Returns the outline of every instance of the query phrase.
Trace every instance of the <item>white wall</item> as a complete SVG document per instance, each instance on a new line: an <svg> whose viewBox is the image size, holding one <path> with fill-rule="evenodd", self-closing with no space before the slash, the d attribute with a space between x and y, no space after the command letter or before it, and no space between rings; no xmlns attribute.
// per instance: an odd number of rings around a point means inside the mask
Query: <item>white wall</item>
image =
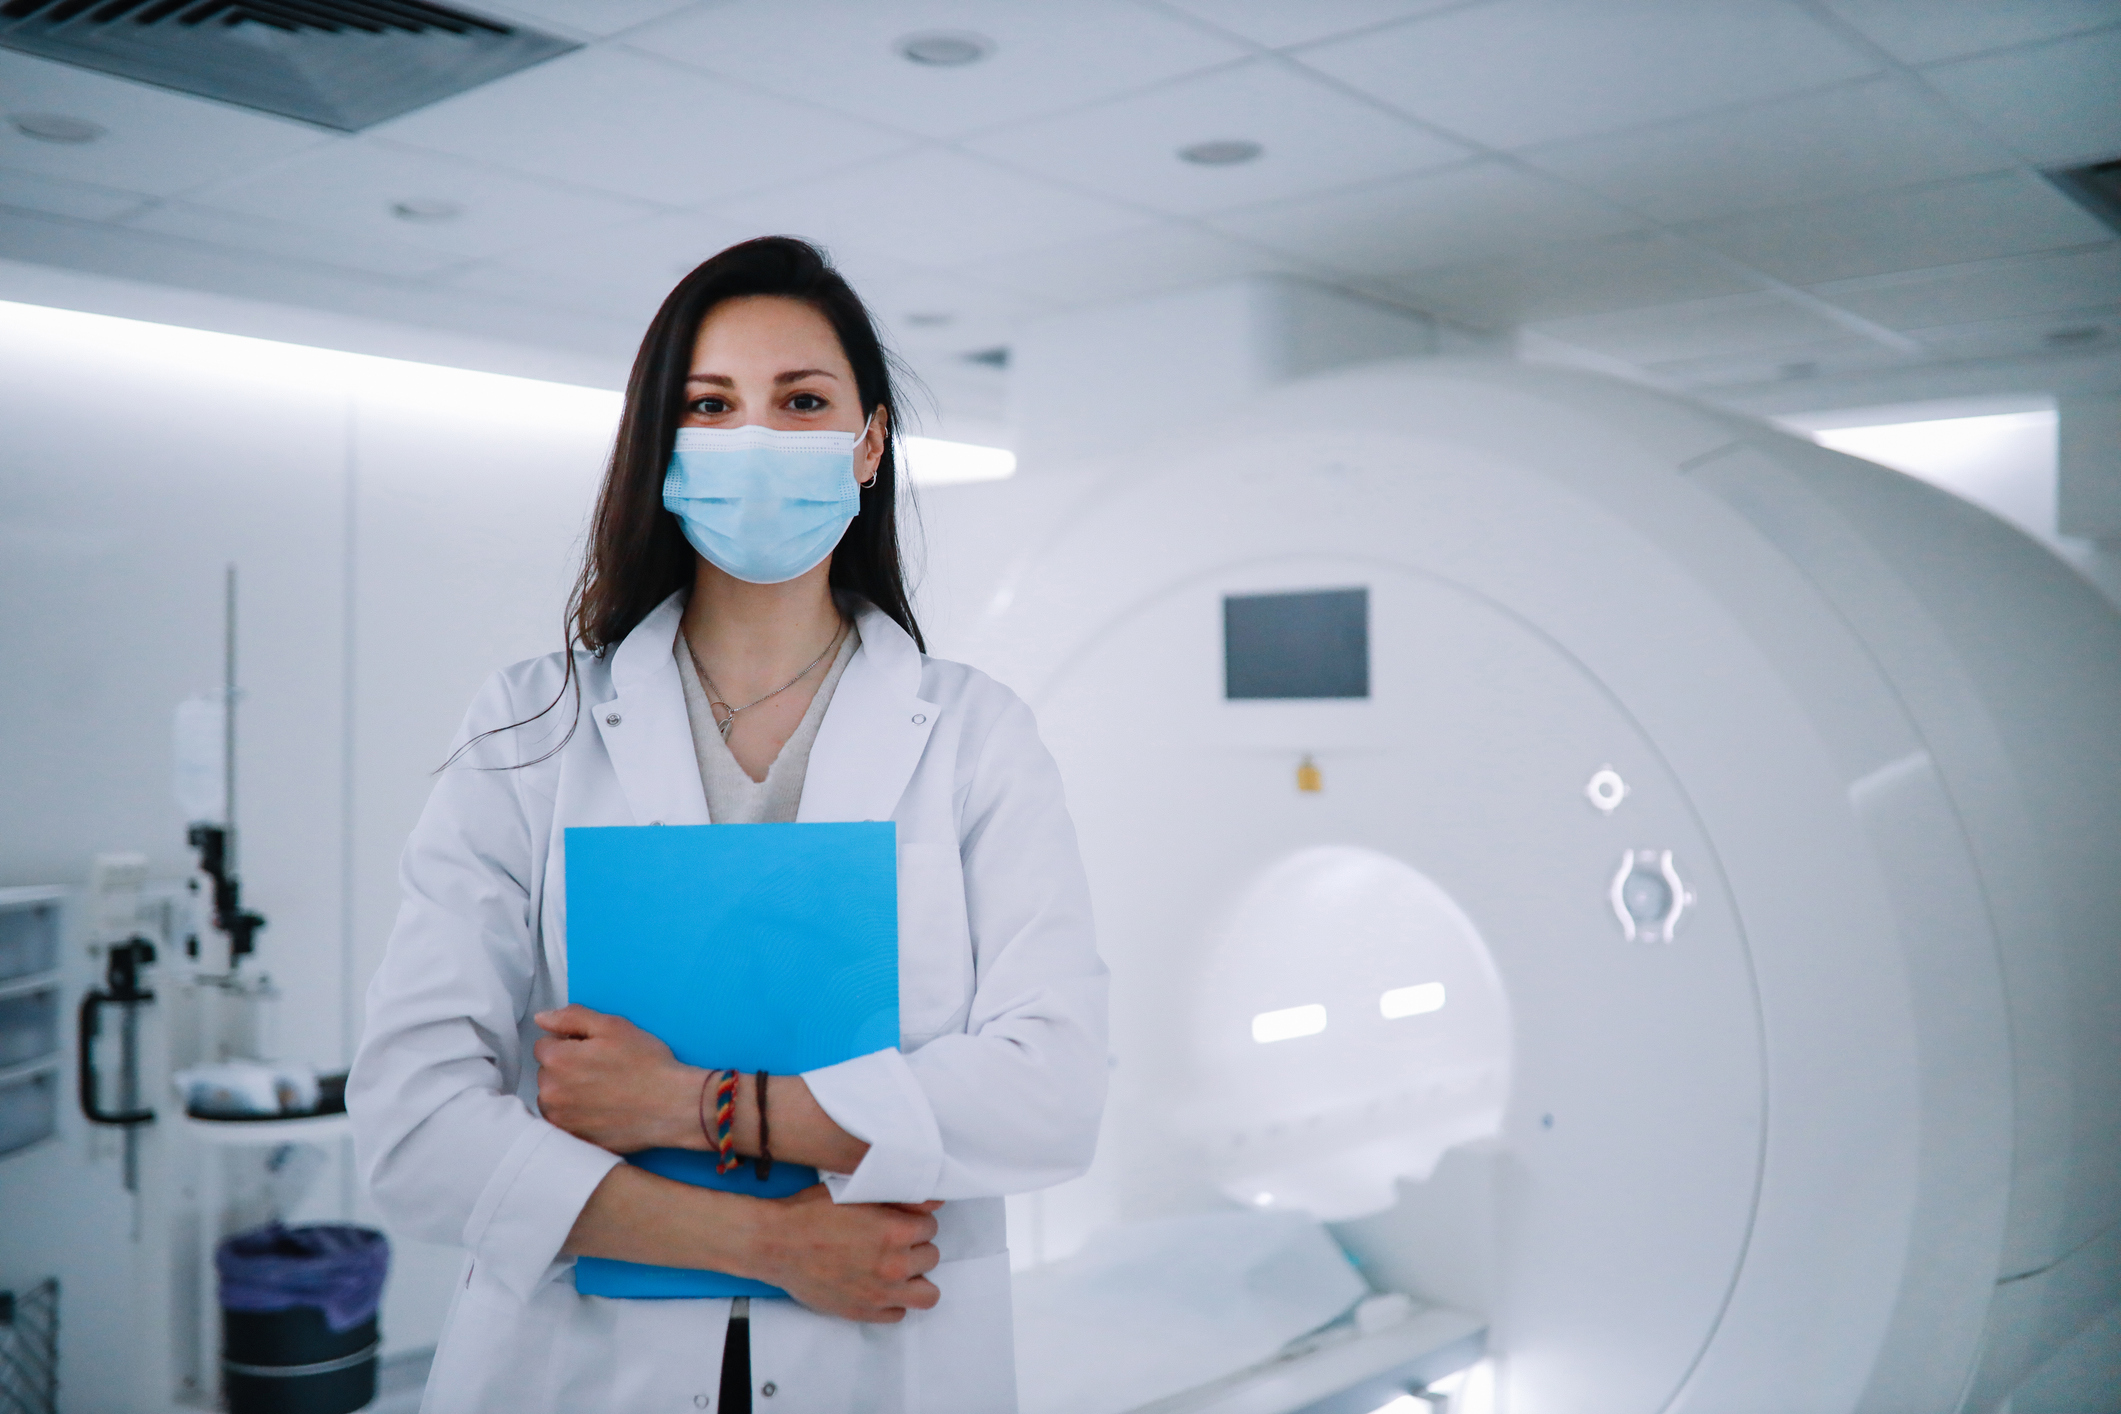
<svg viewBox="0 0 2121 1414"><path fill-rule="evenodd" d="M0 304L0 662L0 884L84 882L94 853L139 849L163 878L193 867L171 791L171 710L182 697L219 689L223 566L235 562L241 579L241 732L237 810L246 901L267 917L256 962L285 992L277 1025L284 1054L342 1067L359 1032L359 995L380 956L396 906L395 859L463 709L483 676L502 664L559 647L564 597L619 403L613 393L433 368L22 305ZM451 1251L401 1243L383 1323L391 1349L431 1345L458 1258ZM69 1310L66 1336L76 1349L121 1339L108 1312Z"/></svg>

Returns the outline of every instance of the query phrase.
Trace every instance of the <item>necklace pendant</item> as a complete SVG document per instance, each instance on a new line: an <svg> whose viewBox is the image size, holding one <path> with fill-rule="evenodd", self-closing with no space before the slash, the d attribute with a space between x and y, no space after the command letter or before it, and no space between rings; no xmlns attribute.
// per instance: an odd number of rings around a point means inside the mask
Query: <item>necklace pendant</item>
<svg viewBox="0 0 2121 1414"><path fill-rule="evenodd" d="M710 701L710 710L715 717L718 730L725 740L733 726L736 713L726 702Z"/></svg>

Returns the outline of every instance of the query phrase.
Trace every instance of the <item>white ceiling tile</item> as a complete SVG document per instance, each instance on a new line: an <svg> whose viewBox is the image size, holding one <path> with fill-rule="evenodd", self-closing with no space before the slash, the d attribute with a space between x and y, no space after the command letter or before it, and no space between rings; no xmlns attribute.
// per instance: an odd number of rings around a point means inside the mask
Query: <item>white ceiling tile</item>
<svg viewBox="0 0 2121 1414"><path fill-rule="evenodd" d="M156 205L122 223L127 227L218 247L394 276L420 276L462 261L462 256L368 233L276 221L251 214L233 214L174 201Z"/></svg>
<svg viewBox="0 0 2121 1414"><path fill-rule="evenodd" d="M1467 158L1468 151L1273 60L1262 60L1189 78L1137 95L984 135L963 144L1018 167L1165 212L1188 215L1278 200L1387 175L1441 166ZM1264 155L1243 164L1205 166L1183 161L1177 152L1192 144L1223 138L1261 143Z"/></svg>
<svg viewBox="0 0 2121 1414"><path fill-rule="evenodd" d="M2098 305L2050 311L2044 314L1929 327L1915 332L1915 336L1933 355L1957 358L1987 358L2074 351L2102 346L2110 349L2121 340L2121 301Z"/></svg>
<svg viewBox="0 0 2121 1414"><path fill-rule="evenodd" d="M152 199L141 194L81 183L58 180L32 173L0 168L0 206L89 220L109 220L137 210Z"/></svg>
<svg viewBox="0 0 2121 1414"><path fill-rule="evenodd" d="M1073 194L958 153L932 150L884 161L801 186L740 199L717 206L717 214L764 233L781 232L815 239L854 262L875 254L926 269L944 268L988 256L1065 240L1108 234L1145 223L1143 217L1093 197Z"/></svg>
<svg viewBox="0 0 2121 1414"><path fill-rule="evenodd" d="M1778 383L1796 386L1827 378L1915 366L1929 357L1925 354L1890 349L1870 340L1845 336L1770 348L1646 362L1640 366L1657 378L1681 388L1706 389Z"/></svg>
<svg viewBox="0 0 2121 1414"><path fill-rule="evenodd" d="M577 238L537 252L534 260L520 254L453 272L446 282L453 286L599 314L644 328L678 277L729 242L720 238L679 244L679 217ZM910 356L942 352L952 355L1006 343L1017 322L1050 309L1050 303L979 281L872 262L870 271L842 270L878 322L891 345ZM629 261L622 252L644 257Z"/></svg>
<svg viewBox="0 0 2121 1414"><path fill-rule="evenodd" d="M749 227L707 214L681 213L572 232L514 250L496 263L514 270L558 279L577 289L598 291L605 302L630 309L644 306L651 313L685 273L726 247L760 233Z"/></svg>
<svg viewBox="0 0 2121 1414"><path fill-rule="evenodd" d="M1877 65L1793 6L1756 0L1505 0L1448 12L1303 51L1301 61L1451 131L1502 149L1580 137L1817 87L1873 72Z"/></svg>
<svg viewBox="0 0 2121 1414"><path fill-rule="evenodd" d="M866 281L855 288L881 326L888 344L908 357L927 359L937 354L959 354L1007 345L1022 322L1054 308L1049 302L1028 298L1019 292L956 276L918 275L899 280Z"/></svg>
<svg viewBox="0 0 2121 1414"><path fill-rule="evenodd" d="M1845 338L1847 332L1818 313L1794 301L1773 293L1753 293L1538 322L1529 326L1537 332L1640 365L1647 365L1812 344Z"/></svg>
<svg viewBox="0 0 2121 1414"><path fill-rule="evenodd" d="M887 126L937 137L953 136L1113 96L1243 56L1244 46L1181 20L1120 0L1071 0L1065 5L1016 0L909 0L885 6L866 0L813 0L800 10L800 42L796 41L789 7L771 0L736 0L713 8L682 13L627 35L623 42L753 86L839 109ZM981 61L960 67L923 66L903 58L894 47L905 36L934 31L968 31L994 43L994 51Z"/></svg>
<svg viewBox="0 0 2121 1414"><path fill-rule="evenodd" d="M2121 240L2088 249L2013 257L1812 286L1814 294L1876 323L1902 331L1995 320L2121 301Z"/></svg>
<svg viewBox="0 0 2121 1414"><path fill-rule="evenodd" d="M1010 441L1007 371L952 353L935 352L908 357L916 383L901 382L897 392L901 402L902 428L907 434L1006 446Z"/></svg>
<svg viewBox="0 0 2121 1414"><path fill-rule="evenodd" d="M2014 172L1731 217L1685 228L1694 238L1780 279L1802 285L2104 242L2112 234L2099 222L2039 179Z"/></svg>
<svg viewBox="0 0 2121 1414"><path fill-rule="evenodd" d="M1209 225L1289 254L1366 274L1383 275L1522 252L1553 242L1616 234L1641 223L1542 176L1490 161L1316 195L1295 201L1216 216Z"/></svg>
<svg viewBox="0 0 2121 1414"><path fill-rule="evenodd" d="M522 305L589 314L644 333L667 290L653 294L599 279L595 272L580 271L560 272L528 270L504 260L479 262L450 272L438 282L448 287L506 299Z"/></svg>
<svg viewBox="0 0 2121 1414"><path fill-rule="evenodd" d="M1282 0L1166 0L1168 5L1252 42L1276 48L1328 38L1453 5L1462 0L1305 0L1301 5Z"/></svg>
<svg viewBox="0 0 2121 1414"><path fill-rule="evenodd" d="M513 19L529 25L581 38L610 36L693 5L695 0L499 0L479 0L478 9L497 18Z"/></svg>
<svg viewBox="0 0 2121 1414"><path fill-rule="evenodd" d="M1097 304L1139 297L1182 287L1257 274L1299 272L1299 264L1282 256L1186 226L1158 224L1112 236L1032 250L967 265L966 273L1025 292L1061 306Z"/></svg>
<svg viewBox="0 0 2121 1414"><path fill-rule="evenodd" d="M642 204L519 177L482 165L363 138L346 139L261 172L203 190L190 199L197 205L383 242L402 242L462 256L484 256L522 247L572 231L614 224L648 213ZM392 215L395 203L438 200L461 206L461 215L443 221L406 221Z"/></svg>
<svg viewBox="0 0 2121 1414"><path fill-rule="evenodd" d="M528 174L676 207L798 181L906 148L911 140L850 119L729 84L658 59L600 46L563 56L376 127L370 135L490 163Z"/></svg>
<svg viewBox="0 0 2121 1414"><path fill-rule="evenodd" d="M1924 71L1924 78L1956 106L2034 164L2051 165L2110 158L2121 152L2121 27L2076 38L1935 66Z"/></svg>
<svg viewBox="0 0 2121 1414"><path fill-rule="evenodd" d="M1879 45L1905 62L1918 64L2059 37L2121 22L2121 0L1932 0L1917 5L1906 0L1825 0L1826 4Z"/></svg>
<svg viewBox="0 0 2121 1414"><path fill-rule="evenodd" d="M88 144L51 143L30 138L0 121L0 166L50 177L167 196L333 140L314 128L8 51L0 49L0 115L50 113L95 122L108 132Z"/></svg>
<svg viewBox="0 0 2121 1414"><path fill-rule="evenodd" d="M1683 243L1655 233L1629 233L1605 239L1542 247L1514 257L1433 268L1398 277L1393 283L1425 308L1484 327L1497 328L1610 310L1744 293L1758 288L1720 262L1707 258Z"/></svg>
<svg viewBox="0 0 2121 1414"><path fill-rule="evenodd" d="M1999 170L2015 165L2010 154L1905 80L1882 78L1588 140L1536 148L1521 154L1525 161L1664 221L1682 221Z"/></svg>

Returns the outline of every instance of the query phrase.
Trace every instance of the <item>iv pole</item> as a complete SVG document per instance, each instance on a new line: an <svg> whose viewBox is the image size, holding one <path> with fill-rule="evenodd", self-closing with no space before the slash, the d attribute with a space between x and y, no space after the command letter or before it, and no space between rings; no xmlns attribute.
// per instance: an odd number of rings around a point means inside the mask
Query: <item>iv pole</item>
<svg viewBox="0 0 2121 1414"><path fill-rule="evenodd" d="M240 899L240 883L236 870L236 726L239 691L237 684L237 570L232 562L226 569L225 600L223 751L224 793L221 824L193 824L188 835L189 843L200 851L200 867L213 881L213 922L229 939L229 970L232 977L243 958L255 949L255 934L267 921L259 914L243 909Z"/></svg>
<svg viewBox="0 0 2121 1414"><path fill-rule="evenodd" d="M223 772L224 776L223 823L227 835L224 850L224 868L231 877L237 873L236 811L236 721L238 701L237 674L237 569L233 561L226 566L224 597L224 713ZM231 967L236 959L232 948Z"/></svg>

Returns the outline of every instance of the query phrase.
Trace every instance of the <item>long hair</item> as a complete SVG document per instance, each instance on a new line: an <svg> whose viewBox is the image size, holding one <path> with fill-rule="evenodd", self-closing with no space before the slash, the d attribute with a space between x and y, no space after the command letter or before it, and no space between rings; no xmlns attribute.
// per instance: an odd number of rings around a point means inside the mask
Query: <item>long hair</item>
<svg viewBox="0 0 2121 1414"><path fill-rule="evenodd" d="M574 647L604 656L669 595L693 583L695 555L676 518L662 504L662 487L685 404L686 382L700 325L725 300L747 296L777 296L806 302L830 321L853 372L864 417L884 408L886 442L875 479L860 492L859 510L833 552L828 581L836 594L864 598L899 624L926 651L906 587L896 513L901 409L893 381L898 361L884 346L868 309L820 249L797 237L768 235L731 246L690 271L666 297L646 331L630 373L614 447L596 502L583 561L566 610L566 673L556 698L533 716L493 732L524 726L553 710L572 688L577 716L557 746L521 766L547 759L565 746L579 723L580 691Z"/></svg>

